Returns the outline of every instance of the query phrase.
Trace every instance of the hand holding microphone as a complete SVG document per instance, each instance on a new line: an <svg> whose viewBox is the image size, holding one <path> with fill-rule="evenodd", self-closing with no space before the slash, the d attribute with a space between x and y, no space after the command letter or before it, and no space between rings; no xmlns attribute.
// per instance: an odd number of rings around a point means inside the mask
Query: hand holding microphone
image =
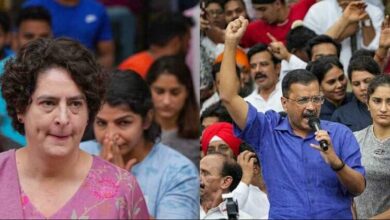
<svg viewBox="0 0 390 220"><path fill-rule="evenodd" d="M342 159L340 159L338 155L335 152L332 145L330 137L327 131L321 129L320 125L320 121L316 116L312 115L309 118L309 119L308 123L311 128L316 131L316 139L320 144L319 146L315 144L310 144L310 146L320 151L321 155L327 164L329 164L334 171L337 172L344 168L345 164Z"/></svg>
<svg viewBox="0 0 390 220"><path fill-rule="evenodd" d="M317 117L313 116L312 115L309 119L308 123L311 128L315 131L317 131L322 130L320 126L320 121ZM320 146L323 151L327 151L328 149L328 144L326 140L321 140L319 141L320 145Z"/></svg>

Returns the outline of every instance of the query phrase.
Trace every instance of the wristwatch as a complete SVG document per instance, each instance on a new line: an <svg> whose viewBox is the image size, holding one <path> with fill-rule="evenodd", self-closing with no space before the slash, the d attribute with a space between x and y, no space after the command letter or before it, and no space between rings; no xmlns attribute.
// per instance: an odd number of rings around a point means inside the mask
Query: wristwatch
<svg viewBox="0 0 390 220"><path fill-rule="evenodd" d="M371 27L372 25L371 19L366 19L362 21L361 22L362 27Z"/></svg>
<svg viewBox="0 0 390 220"><path fill-rule="evenodd" d="M345 165L344 161L340 159L341 163L342 164L338 167L332 167L331 165L331 169L336 172L337 172L341 170L345 167Z"/></svg>

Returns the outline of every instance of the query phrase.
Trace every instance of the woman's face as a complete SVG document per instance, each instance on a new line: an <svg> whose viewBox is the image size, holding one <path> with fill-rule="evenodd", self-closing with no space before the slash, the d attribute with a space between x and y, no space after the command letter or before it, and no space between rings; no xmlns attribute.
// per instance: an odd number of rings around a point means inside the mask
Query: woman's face
<svg viewBox="0 0 390 220"><path fill-rule="evenodd" d="M360 102L365 103L367 102L367 89L370 82L375 76L367 71L353 71L351 75L351 80L352 90L355 96Z"/></svg>
<svg viewBox="0 0 390 220"><path fill-rule="evenodd" d="M164 73L159 76L156 81L151 84L151 90L153 102L156 112L156 116L163 119L168 120L176 120L184 106L187 96L188 96L186 87L177 80L176 76L168 73Z"/></svg>
<svg viewBox="0 0 390 220"><path fill-rule="evenodd" d="M98 113L95 119L94 124L94 130L95 136L97 140L100 144L103 144L105 138L109 140L113 140L114 136L118 136L118 142L115 144L118 144L121 155L127 155L135 149L141 149L137 146L143 146L145 141L143 135L145 130L150 127L150 120L143 120L141 115L135 113L127 108L127 106L122 105L113 107L108 104L104 104Z"/></svg>
<svg viewBox="0 0 390 220"><path fill-rule="evenodd" d="M368 106L372 118L373 119L373 123L382 127L390 127L390 85L383 85L376 88L373 94L372 93L369 99Z"/></svg>
<svg viewBox="0 0 390 220"><path fill-rule="evenodd" d="M88 109L85 95L78 87L65 69L55 67L47 70L39 74L36 85L36 89L31 97L31 103L23 114L18 114L18 118L24 123L27 142L27 146L49 156L55 156L59 157L67 155L79 149L79 144L82 137L88 121Z"/></svg>
<svg viewBox="0 0 390 220"><path fill-rule="evenodd" d="M215 3L211 3L206 7L205 12L206 10L208 20L211 24L216 26L222 29L224 29L226 25L225 22L225 18L223 9L219 4Z"/></svg>
<svg viewBox="0 0 390 220"><path fill-rule="evenodd" d="M332 103L336 103L338 104L343 101L346 95L347 84L347 80L342 69L340 69L337 67L332 67L325 75L321 83L321 90L325 98L332 102Z"/></svg>

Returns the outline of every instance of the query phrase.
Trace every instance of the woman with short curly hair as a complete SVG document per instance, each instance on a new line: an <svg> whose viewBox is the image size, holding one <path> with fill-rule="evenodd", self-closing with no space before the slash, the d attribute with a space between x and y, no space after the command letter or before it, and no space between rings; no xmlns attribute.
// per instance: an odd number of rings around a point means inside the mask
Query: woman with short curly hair
<svg viewBox="0 0 390 220"><path fill-rule="evenodd" d="M6 219L39 218L59 218L63 219L76 218L102 218L111 219L148 218L148 213L142 193L133 176L126 171L112 165L97 157L92 156L80 150L79 145L88 121L92 121L100 107L101 98L104 93L105 74L100 69L92 53L80 44L72 40L61 38L59 39L39 39L32 42L23 47L17 57L7 62L4 74L1 79L1 90L7 105L7 110L13 121L13 125L15 129L26 136L27 145L21 149L7 151L0 154L0 186L6 186L7 190L0 190L0 217Z"/></svg>

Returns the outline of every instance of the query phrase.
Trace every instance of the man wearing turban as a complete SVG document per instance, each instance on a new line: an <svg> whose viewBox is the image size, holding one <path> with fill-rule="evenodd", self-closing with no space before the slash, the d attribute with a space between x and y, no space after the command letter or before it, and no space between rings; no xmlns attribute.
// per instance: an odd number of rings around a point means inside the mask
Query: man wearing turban
<svg viewBox="0 0 390 220"><path fill-rule="evenodd" d="M232 124L225 122L218 122L206 128L203 133L201 142L202 150L205 155L212 153L218 152L227 156L231 158L236 158L239 153L239 147L241 143L240 139L234 136L233 132L233 128Z"/></svg>

